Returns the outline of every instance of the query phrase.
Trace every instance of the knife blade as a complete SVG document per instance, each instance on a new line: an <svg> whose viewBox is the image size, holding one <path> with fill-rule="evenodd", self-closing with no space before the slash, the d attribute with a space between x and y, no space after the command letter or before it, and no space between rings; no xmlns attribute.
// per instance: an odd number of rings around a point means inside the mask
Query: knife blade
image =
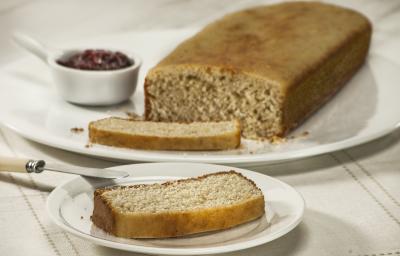
<svg viewBox="0 0 400 256"><path fill-rule="evenodd" d="M43 168L43 170L49 171L60 172L64 173L75 174L83 176L111 179L122 178L129 176L130 175L126 172L122 171L103 169L97 168L89 168L74 166L69 166L57 164L46 164Z"/></svg>

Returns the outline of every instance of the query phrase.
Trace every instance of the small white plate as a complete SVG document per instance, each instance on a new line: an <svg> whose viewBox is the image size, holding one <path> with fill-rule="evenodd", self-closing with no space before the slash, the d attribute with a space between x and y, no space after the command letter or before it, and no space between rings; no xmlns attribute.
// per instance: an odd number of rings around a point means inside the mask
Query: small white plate
<svg viewBox="0 0 400 256"><path fill-rule="evenodd" d="M250 166L290 160L317 155L358 145L372 140L389 133L396 128L400 120L400 109L398 105L400 90L399 66L379 54L379 47L374 48L373 44L367 62L355 76L335 97L297 129L293 134L296 138L281 144L273 145L269 143L243 140L241 148L234 150L206 152L156 151L134 150L96 145L85 147L88 142L87 126L90 121L111 116L127 117L125 111L143 113L143 82L146 72L183 40L197 31L193 30L171 30L167 31L132 32L126 34L114 35L68 44L68 47L91 47L129 49L138 53L144 61L140 71L137 91L130 101L112 107L83 107L66 103L53 90L47 67L33 57L16 62L5 68L0 76L0 91L5 93L0 93L0 122L27 138L51 146L75 152L99 157L130 161L155 162L194 162L225 163ZM69 131L74 127L86 128L83 133L76 134ZM300 135L305 131L310 133L306 136Z"/></svg>
<svg viewBox="0 0 400 256"><path fill-rule="evenodd" d="M75 235L100 245L123 250L151 254L184 255L193 255L223 253L245 249L266 243L285 235L299 224L302 218L305 206L304 201L300 194L287 184L268 176L247 170L219 165L188 163L151 163L120 166L111 169L127 171L131 176L123 179L113 180L94 179L79 177L73 179L61 185L52 191L47 200L47 211L53 221L61 228ZM106 233L93 225L90 219L93 209L93 193L95 188L113 185L162 182L173 179L198 176L213 172L225 171L234 170L253 180L262 191L266 199L266 215L257 220L223 231L206 233L179 238L161 239L131 239L119 238Z"/></svg>

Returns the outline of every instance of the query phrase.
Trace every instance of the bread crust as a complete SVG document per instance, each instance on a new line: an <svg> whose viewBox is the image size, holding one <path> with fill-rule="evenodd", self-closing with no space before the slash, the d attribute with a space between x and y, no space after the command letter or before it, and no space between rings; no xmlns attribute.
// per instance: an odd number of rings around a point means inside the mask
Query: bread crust
<svg viewBox="0 0 400 256"><path fill-rule="evenodd" d="M111 146L136 149L155 150L189 150L193 151L200 150L218 150L233 149L239 147L241 139L241 132L240 123L238 120L234 120L235 124L235 129L234 131L212 136L206 136L174 137L153 136L137 135L115 131L110 131L98 128L95 121L89 123L89 138L90 142ZM142 121L137 121L129 120L132 122L140 122Z"/></svg>
<svg viewBox="0 0 400 256"><path fill-rule="evenodd" d="M300 78L299 82L294 86L287 88L285 96L285 100L282 107L283 109L282 128L281 132L278 136L283 137L307 120L312 114L318 110L341 90L345 85L363 65L367 56L370 45L372 33L372 24L365 18L365 23L356 30L350 35L344 39L344 43L334 48L322 58L320 62L307 74ZM320 89L318 94L316 94L313 87L319 82L311 82L308 80L314 80L327 84Z"/></svg>
<svg viewBox="0 0 400 256"><path fill-rule="evenodd" d="M223 207L207 208L196 210L170 212L150 213L125 213L112 208L110 204L102 195L105 191L117 188L110 188L108 189L97 189L94 194L94 208L92 218L93 223L100 228L116 236L130 238L153 238L176 237L193 234L230 228L256 219L262 216L265 212L265 207L264 196L261 196L235 204ZM220 172L206 175L196 178L181 180L178 182L187 182L198 179L202 179L211 175L218 175L225 174L228 172ZM231 171L229 173L234 173L241 176L250 181L259 190L253 182L237 172ZM162 184L167 187L171 182L167 182Z"/></svg>

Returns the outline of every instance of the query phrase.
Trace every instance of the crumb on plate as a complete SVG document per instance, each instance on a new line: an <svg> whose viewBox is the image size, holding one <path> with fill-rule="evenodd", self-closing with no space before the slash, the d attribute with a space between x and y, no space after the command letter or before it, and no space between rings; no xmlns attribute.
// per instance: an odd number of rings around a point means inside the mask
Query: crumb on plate
<svg viewBox="0 0 400 256"><path fill-rule="evenodd" d="M143 116L139 115L134 112L132 112L126 111L125 114L130 118L128 119L137 120L142 120L144 119Z"/></svg>
<svg viewBox="0 0 400 256"><path fill-rule="evenodd" d="M80 133L84 132L84 128L78 127L74 127L69 130L73 133Z"/></svg>
<svg viewBox="0 0 400 256"><path fill-rule="evenodd" d="M278 145L278 144L282 144L288 141L286 140L288 139L280 137L276 136L273 136L270 140L271 144Z"/></svg>

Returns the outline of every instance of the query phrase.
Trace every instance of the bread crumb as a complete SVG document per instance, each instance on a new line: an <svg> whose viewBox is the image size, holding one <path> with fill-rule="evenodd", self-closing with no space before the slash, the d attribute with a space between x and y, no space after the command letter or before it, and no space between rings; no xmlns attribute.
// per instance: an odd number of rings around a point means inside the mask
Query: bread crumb
<svg viewBox="0 0 400 256"><path fill-rule="evenodd" d="M291 140L305 137L309 135L309 131L305 131L300 134L294 135L289 136L288 139Z"/></svg>
<svg viewBox="0 0 400 256"><path fill-rule="evenodd" d="M236 148L239 149L245 149L245 145L242 144L244 143L240 143L238 147Z"/></svg>
<svg viewBox="0 0 400 256"><path fill-rule="evenodd" d="M74 127L69 130L73 133L74 133L78 134L84 132L84 128L78 127Z"/></svg>
<svg viewBox="0 0 400 256"><path fill-rule="evenodd" d="M132 112L126 111L125 114L130 118L128 119L135 120L144 120L143 116L139 115L134 112Z"/></svg>
<svg viewBox="0 0 400 256"><path fill-rule="evenodd" d="M83 216L80 216L80 219L83 219Z"/></svg>
<svg viewBox="0 0 400 256"><path fill-rule="evenodd" d="M286 140L288 139L280 137L276 136L272 136L270 140L271 144L278 145L278 144L282 144L288 141Z"/></svg>
<svg viewBox="0 0 400 256"><path fill-rule="evenodd" d="M286 143L290 141L291 140L302 138L307 136L310 134L309 131L305 131L299 134L296 134L285 137L273 136L269 138L265 138L265 137L255 139L256 141L269 143L274 145L278 145ZM250 152L248 153L252 154L255 152Z"/></svg>

